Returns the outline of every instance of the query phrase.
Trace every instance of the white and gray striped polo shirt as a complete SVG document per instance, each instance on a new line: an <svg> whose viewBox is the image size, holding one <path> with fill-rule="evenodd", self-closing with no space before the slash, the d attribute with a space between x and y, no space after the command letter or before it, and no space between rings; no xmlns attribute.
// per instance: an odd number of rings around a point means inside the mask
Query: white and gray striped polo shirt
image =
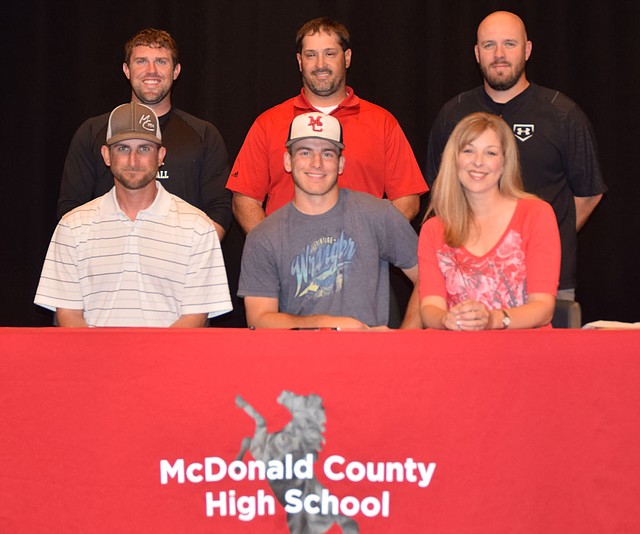
<svg viewBox="0 0 640 534"><path fill-rule="evenodd" d="M63 217L56 228L47 253L35 299L36 304L52 310L58 308L83 309L86 322L91 326L169 326L182 315L204 313L213 318L232 309L222 251L214 226L203 212L168 192L157 182L158 193L151 207L139 212L135 220L130 220L117 205L115 189L73 210Z"/></svg>

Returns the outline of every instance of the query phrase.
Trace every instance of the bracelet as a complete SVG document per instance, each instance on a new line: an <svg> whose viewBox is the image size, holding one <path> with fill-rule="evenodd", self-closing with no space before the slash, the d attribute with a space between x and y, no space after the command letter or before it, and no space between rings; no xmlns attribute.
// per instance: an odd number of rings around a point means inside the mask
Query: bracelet
<svg viewBox="0 0 640 534"><path fill-rule="evenodd" d="M502 309L503 316L502 323L502 329L506 329L510 326L511 322L511 319L505 309Z"/></svg>

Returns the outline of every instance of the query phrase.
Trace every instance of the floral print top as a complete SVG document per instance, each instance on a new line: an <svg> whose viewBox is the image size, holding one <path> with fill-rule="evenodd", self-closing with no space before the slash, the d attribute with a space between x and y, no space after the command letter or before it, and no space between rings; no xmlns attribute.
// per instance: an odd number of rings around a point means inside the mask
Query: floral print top
<svg viewBox="0 0 640 534"><path fill-rule="evenodd" d="M463 247L455 248L449 247L444 241L444 229L439 217L434 217L425 222L421 230L418 249L420 278L420 298L433 295L444 297L449 308L467 299L481 302L489 309L513 308L525 304L529 293L543 293L556 294L558 285L560 261L560 242L556 218L550 206L544 201L535 198L519 199L510 223L494 247L482 256L476 256Z"/></svg>

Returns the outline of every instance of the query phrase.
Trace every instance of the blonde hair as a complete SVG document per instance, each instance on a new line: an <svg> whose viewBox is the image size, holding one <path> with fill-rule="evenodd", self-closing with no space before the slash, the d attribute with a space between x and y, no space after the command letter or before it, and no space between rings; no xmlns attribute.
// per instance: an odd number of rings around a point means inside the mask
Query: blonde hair
<svg viewBox="0 0 640 534"><path fill-rule="evenodd" d="M474 223L474 215L458 176L457 158L461 150L488 130L492 130L500 139L503 156L503 173L499 181L499 192L506 197L515 198L525 198L533 196L524 192L521 177L518 149L514 136L505 121L496 115L483 112L477 112L466 116L456 125L445 146L439 171L430 194L430 203L424 220L435 214L443 221L445 242L452 247L462 246L468 239L471 227Z"/></svg>

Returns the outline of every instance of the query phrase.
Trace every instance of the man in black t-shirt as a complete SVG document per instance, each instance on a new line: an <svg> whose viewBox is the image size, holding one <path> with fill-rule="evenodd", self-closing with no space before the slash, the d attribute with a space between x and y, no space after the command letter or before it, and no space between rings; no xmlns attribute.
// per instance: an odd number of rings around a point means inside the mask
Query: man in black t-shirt
<svg viewBox="0 0 640 534"><path fill-rule="evenodd" d="M163 166L159 169L157 178L168 191L205 212L212 219L221 242L232 221L231 194L225 187L229 172L227 149L221 135L214 125L171 106L171 89L181 70L176 43L168 32L155 29L146 29L137 33L126 43L123 70L131 85L132 90L131 101L149 106L158 116L164 145L168 151ZM72 209L106 193L113 187L113 178L100 153L101 146L105 144L109 112L87 120L77 130L71 142L65 163L58 202L57 214L59 218Z"/></svg>
<svg viewBox="0 0 640 534"><path fill-rule="evenodd" d="M582 227L597 205L606 189L598 161L595 137L589 120L580 108L570 99L558 91L532 84L526 79L525 65L531 53L532 45L527 36L524 24L520 18L510 12L498 11L487 16L478 27L475 53L484 81L482 86L460 94L446 103L440 111L430 133L426 173L427 182L431 187L437 175L443 149L452 130L460 119L472 112L485 111L499 115L511 126L518 143L525 189L550 203L557 217L562 244L562 261L558 299L574 300L576 281L577 231Z"/></svg>

